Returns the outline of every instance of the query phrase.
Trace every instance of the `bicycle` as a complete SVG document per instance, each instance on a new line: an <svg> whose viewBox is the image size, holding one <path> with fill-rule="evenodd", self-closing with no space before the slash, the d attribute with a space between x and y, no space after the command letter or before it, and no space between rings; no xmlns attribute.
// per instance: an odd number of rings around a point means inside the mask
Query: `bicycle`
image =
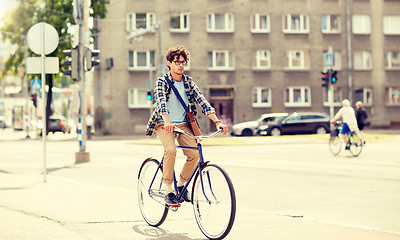
<svg viewBox="0 0 400 240"><path fill-rule="evenodd" d="M194 136L180 129L175 127L174 131L178 134L184 134L196 140L197 147L177 146L178 148L190 149L199 151L200 158L195 169L181 192L177 197L179 203L183 202L182 196L193 179L191 198L191 202L197 224L203 234L210 239L222 239L228 235L233 225L236 212L236 200L235 193L231 179L226 172L222 168L215 164L209 164L209 161L204 161L200 140L213 137L223 131L220 129L208 136ZM140 211L145 221L151 226L158 227L165 221L169 210L177 211L181 205L173 206L168 206L164 200L165 192L163 188L162 177L162 173L163 157L160 163L157 159L149 157L143 162L138 175L138 198ZM177 182L174 172L174 184L175 192L177 192Z"/></svg>
<svg viewBox="0 0 400 240"><path fill-rule="evenodd" d="M333 123L334 128L331 130L331 134L329 142L329 145L331 153L336 156L339 154L342 148L342 140L340 134L342 126L342 122L337 121ZM350 153L355 157L359 156L362 150L363 146L363 140L354 132L349 132L347 137L347 141L346 146L350 147L349 148Z"/></svg>

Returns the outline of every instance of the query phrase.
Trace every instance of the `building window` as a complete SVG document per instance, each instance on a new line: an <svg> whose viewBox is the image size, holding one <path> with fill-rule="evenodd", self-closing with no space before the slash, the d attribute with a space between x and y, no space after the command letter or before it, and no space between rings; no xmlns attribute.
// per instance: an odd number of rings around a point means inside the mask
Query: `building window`
<svg viewBox="0 0 400 240"><path fill-rule="evenodd" d="M398 87L391 87L386 89L386 104L391 105L399 105L400 107L400 88Z"/></svg>
<svg viewBox="0 0 400 240"><path fill-rule="evenodd" d="M183 13L175 12L170 14L170 31L173 32L189 32L189 25L190 21L189 14L187 13Z"/></svg>
<svg viewBox="0 0 400 240"><path fill-rule="evenodd" d="M252 14L250 17L250 27L251 25L250 31L253 33L269 33L270 31L270 16L266 14Z"/></svg>
<svg viewBox="0 0 400 240"><path fill-rule="evenodd" d="M311 91L309 87L288 87L287 89L286 87L284 94L285 100L284 105L287 107L307 107L311 106Z"/></svg>
<svg viewBox="0 0 400 240"><path fill-rule="evenodd" d="M155 52L153 51L129 51L129 67L128 65L129 70L134 70L132 71L139 70L149 70L155 66L154 63Z"/></svg>
<svg viewBox="0 0 400 240"><path fill-rule="evenodd" d="M269 88L261 87L257 87L252 89L252 106L255 107L271 107L271 89Z"/></svg>
<svg viewBox="0 0 400 240"><path fill-rule="evenodd" d="M323 15L322 18L322 32L325 33L340 33L340 16L336 15Z"/></svg>
<svg viewBox="0 0 400 240"><path fill-rule="evenodd" d="M336 70L341 70L341 53L339 52L333 52L332 57L332 66L327 66L327 57L328 51L324 51L323 56L323 62L324 70L325 70L331 67Z"/></svg>
<svg viewBox="0 0 400 240"><path fill-rule="evenodd" d="M400 52L390 51L386 53L385 63L385 67L388 69L395 69L400 70Z"/></svg>
<svg viewBox="0 0 400 240"><path fill-rule="evenodd" d="M309 31L309 16L305 15L288 14L283 16L283 32L286 33L308 33Z"/></svg>
<svg viewBox="0 0 400 240"><path fill-rule="evenodd" d="M151 104L151 101L147 100L147 90L145 89L139 89L135 88L133 89L128 89L128 107L131 108L150 108Z"/></svg>
<svg viewBox="0 0 400 240"><path fill-rule="evenodd" d="M214 99L232 99L234 95L233 95L234 93L232 88L211 88L210 91L210 97L212 97Z"/></svg>
<svg viewBox="0 0 400 240"><path fill-rule="evenodd" d="M354 69L357 70L370 70L372 67L372 57L371 52L367 51L360 51L358 52L354 52Z"/></svg>
<svg viewBox="0 0 400 240"><path fill-rule="evenodd" d="M400 16L384 16L383 19L383 33L387 35L400 35Z"/></svg>
<svg viewBox="0 0 400 240"><path fill-rule="evenodd" d="M220 14L215 13L211 14L207 14L207 32L234 32L234 18L233 14L229 13L224 13Z"/></svg>
<svg viewBox="0 0 400 240"><path fill-rule="evenodd" d="M297 50L286 51L286 60L287 66L285 67L289 70L304 69L308 69L309 67L309 55L307 51Z"/></svg>
<svg viewBox="0 0 400 240"><path fill-rule="evenodd" d="M253 51L253 69L255 70L259 70L270 69L271 65L271 60L270 51L266 50L255 50L257 51Z"/></svg>
<svg viewBox="0 0 400 240"><path fill-rule="evenodd" d="M371 32L371 17L368 15L353 15L352 20L352 26L353 34L370 34Z"/></svg>
<svg viewBox="0 0 400 240"><path fill-rule="evenodd" d="M208 52L208 69L211 70L234 70L234 55L232 52L228 51L211 51L213 52Z"/></svg>
<svg viewBox="0 0 400 240"><path fill-rule="evenodd" d="M333 105L337 107L341 107L342 105L341 103L343 99L343 91L341 87L333 85ZM328 107L330 106L328 96L329 93L327 92L330 91L326 88L322 88L323 94L323 105L324 107Z"/></svg>
<svg viewBox="0 0 400 240"><path fill-rule="evenodd" d="M137 30L146 30L154 26L156 22L155 15L154 13L128 13L127 16L127 31L129 32Z"/></svg>
<svg viewBox="0 0 400 240"><path fill-rule="evenodd" d="M355 101L359 101L363 102L363 105L366 106L372 106L373 103L372 98L372 89L368 88L362 88L364 89L359 89L355 91Z"/></svg>

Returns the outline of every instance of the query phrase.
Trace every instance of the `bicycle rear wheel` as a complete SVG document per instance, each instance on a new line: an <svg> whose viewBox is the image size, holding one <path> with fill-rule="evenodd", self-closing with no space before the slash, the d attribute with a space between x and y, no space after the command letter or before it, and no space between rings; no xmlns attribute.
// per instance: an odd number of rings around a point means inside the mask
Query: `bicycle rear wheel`
<svg viewBox="0 0 400 240"><path fill-rule="evenodd" d="M337 155L340 153L342 146L342 142L339 136L335 135L337 136L331 136L329 142L329 147L332 154L336 156Z"/></svg>
<svg viewBox="0 0 400 240"><path fill-rule="evenodd" d="M138 190L137 188L139 207L142 215L145 221L151 226L157 227L163 223L168 213L168 209L165 205L163 197L164 196L164 192L162 188L162 171L160 170L155 174L158 168L159 162L155 159L149 159L144 162L139 172L138 179ZM153 184L151 184L153 180Z"/></svg>
<svg viewBox="0 0 400 240"><path fill-rule="evenodd" d="M351 154L355 157L359 156L362 150L363 145L362 140L357 134L352 134L350 138L350 150Z"/></svg>
<svg viewBox="0 0 400 240"><path fill-rule="evenodd" d="M222 239L227 236L233 226L236 210L236 199L234 189L231 180L225 171L220 167L216 165L210 164L201 169L201 178L198 173L194 181L193 192L193 207L196 221L200 229L205 236L210 239Z"/></svg>

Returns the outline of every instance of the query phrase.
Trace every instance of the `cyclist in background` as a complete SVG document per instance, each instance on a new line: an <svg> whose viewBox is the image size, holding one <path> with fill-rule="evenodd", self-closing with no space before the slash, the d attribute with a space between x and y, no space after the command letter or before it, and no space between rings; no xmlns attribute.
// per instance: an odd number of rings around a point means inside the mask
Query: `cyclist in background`
<svg viewBox="0 0 400 240"><path fill-rule="evenodd" d="M367 113L366 112L362 107L362 103L363 102L359 101L355 103L356 107L356 116L358 127L360 131L361 134L363 134L362 131L364 128L366 121L366 120L368 117Z"/></svg>
<svg viewBox="0 0 400 240"><path fill-rule="evenodd" d="M354 109L352 108L348 99L344 99L342 102L342 107L337 113L331 121L333 123L334 123L341 118L342 118L343 124L342 128L341 133L343 139L346 144L346 150L350 150L350 146L348 142L348 137L347 137L349 132L355 132L358 136L361 139L363 139L361 134L358 128L357 122ZM363 143L363 140L361 140L361 144Z"/></svg>

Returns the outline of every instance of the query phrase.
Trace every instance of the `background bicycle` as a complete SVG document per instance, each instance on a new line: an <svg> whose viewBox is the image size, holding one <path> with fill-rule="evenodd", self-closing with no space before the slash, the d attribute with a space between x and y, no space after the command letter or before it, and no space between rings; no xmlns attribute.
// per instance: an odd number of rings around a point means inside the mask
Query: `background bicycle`
<svg viewBox="0 0 400 240"><path fill-rule="evenodd" d="M175 132L189 136L197 140L197 147L178 146L177 147L195 150L199 151L200 158L196 168L185 185L182 193L177 196L178 202L183 203L182 195L189 186L191 186L191 201L196 221L200 229L205 236L210 239L222 239L228 235L233 225L236 212L236 198L234 189L230 177L220 166L204 161L200 140L207 138L211 138L221 132L221 129L208 136L193 136L176 127ZM139 171L138 178L138 200L141 213L144 219L149 225L157 227L161 225L165 220L169 210L177 211L181 205L173 206L166 205L164 199L165 193L162 180L162 169L163 159L160 163L157 159L148 158L143 163ZM176 193L177 191L177 181L174 173L174 185Z"/></svg>
<svg viewBox="0 0 400 240"><path fill-rule="evenodd" d="M344 141L341 135L342 122L340 121L336 121L333 125L333 129L331 129L329 143L329 147L332 154L336 156L340 153L343 148L342 143L343 142L344 144ZM351 154L355 157L359 156L362 150L363 146L362 140L358 135L353 132L349 132L347 135L346 150L349 150Z"/></svg>

